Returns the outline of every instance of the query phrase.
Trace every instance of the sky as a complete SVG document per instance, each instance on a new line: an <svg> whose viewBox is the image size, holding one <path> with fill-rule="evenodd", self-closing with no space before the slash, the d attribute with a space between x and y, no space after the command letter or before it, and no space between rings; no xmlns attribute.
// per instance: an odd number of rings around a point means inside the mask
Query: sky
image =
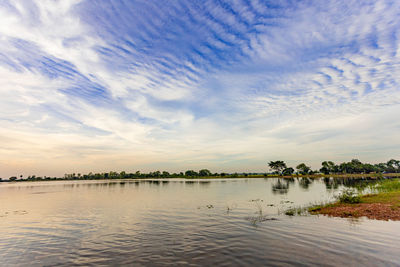
<svg viewBox="0 0 400 267"><path fill-rule="evenodd" d="M343 162L354 158L374 163L400 157L400 0L291 1L232 0L220 1L173 0L169 1L131 0L11 0L0 0L0 178L15 175L61 175L74 172L133 171L166 170L170 172L206 168L214 172L268 172L267 161L283 160L293 167L302 161L317 169L324 160Z"/></svg>

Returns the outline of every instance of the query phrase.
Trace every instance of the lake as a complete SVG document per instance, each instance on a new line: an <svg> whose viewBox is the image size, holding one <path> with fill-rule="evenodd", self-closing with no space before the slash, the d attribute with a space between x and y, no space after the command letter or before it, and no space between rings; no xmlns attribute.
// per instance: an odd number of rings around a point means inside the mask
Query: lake
<svg viewBox="0 0 400 267"><path fill-rule="evenodd" d="M170 265L211 266L272 266L311 265L340 266L346 265L369 266L400 266L400 222L368 220L363 218L356 220L318 216L287 216L283 212L292 207L305 206L314 203L332 201L339 191L352 184L352 180L296 179L261 178L257 179L228 179L196 180L172 179L156 180L61 181L0 183L0 266L76 266L107 265L160 266Z"/></svg>

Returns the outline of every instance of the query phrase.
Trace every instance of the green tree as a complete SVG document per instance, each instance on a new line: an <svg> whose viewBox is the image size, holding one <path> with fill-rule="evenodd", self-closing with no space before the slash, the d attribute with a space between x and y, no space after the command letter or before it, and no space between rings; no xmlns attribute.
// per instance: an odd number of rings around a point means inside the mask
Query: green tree
<svg viewBox="0 0 400 267"><path fill-rule="evenodd" d="M323 174L327 174L334 173L335 169L335 163L331 161L326 161L322 162L322 169L321 167L320 172L325 173Z"/></svg>
<svg viewBox="0 0 400 267"><path fill-rule="evenodd" d="M277 174L281 174L282 171L287 168L286 163L283 161L279 160L277 161L270 161L268 164L269 167L274 170Z"/></svg>
<svg viewBox="0 0 400 267"><path fill-rule="evenodd" d="M11 181L16 181L17 179L17 177L15 176L13 176L8 179Z"/></svg>
<svg viewBox="0 0 400 267"><path fill-rule="evenodd" d="M299 172L300 174L304 175L309 174L309 173L311 170L311 168L305 164L303 163L299 164L296 168Z"/></svg>
<svg viewBox="0 0 400 267"><path fill-rule="evenodd" d="M385 171L393 173L396 172L400 172L400 162L399 160L391 159L386 163L387 167L387 170Z"/></svg>
<svg viewBox="0 0 400 267"><path fill-rule="evenodd" d="M185 176L193 176L191 177L195 176L198 176L197 172L196 172L193 170L188 170L185 172Z"/></svg>
<svg viewBox="0 0 400 267"><path fill-rule="evenodd" d="M376 167L374 165L367 163L365 164L363 164L363 172L366 173L376 172Z"/></svg>
<svg viewBox="0 0 400 267"><path fill-rule="evenodd" d="M291 167L287 168L285 168L282 172L283 175L288 176L293 174L294 173L294 169Z"/></svg>
<svg viewBox="0 0 400 267"><path fill-rule="evenodd" d="M207 169L203 169L199 171L199 176L204 176L202 177L207 176L211 176L212 175L210 171Z"/></svg>

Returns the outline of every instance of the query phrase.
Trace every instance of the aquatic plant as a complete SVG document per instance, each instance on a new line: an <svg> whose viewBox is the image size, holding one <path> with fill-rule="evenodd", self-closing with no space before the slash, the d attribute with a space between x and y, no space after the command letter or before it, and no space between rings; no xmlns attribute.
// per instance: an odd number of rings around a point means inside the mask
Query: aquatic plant
<svg viewBox="0 0 400 267"><path fill-rule="evenodd" d="M354 190L348 189L346 190L344 190L341 194L337 196L337 200L338 199L340 203L347 203L352 204L359 203L361 202L361 198L359 194L357 194Z"/></svg>
<svg viewBox="0 0 400 267"><path fill-rule="evenodd" d="M259 223L267 221L275 221L279 219L273 217L269 217L265 215L259 215L261 216L256 216L246 217L245 219L250 222L253 226L257 226L257 223Z"/></svg>
<svg viewBox="0 0 400 267"><path fill-rule="evenodd" d="M262 215L263 211L262 204L261 202L263 201L258 199L256 200L252 200L253 204L254 202L257 208L257 213L261 215Z"/></svg>
<svg viewBox="0 0 400 267"><path fill-rule="evenodd" d="M296 215L295 214L295 209L290 209L286 211L285 210L285 215L292 216Z"/></svg>

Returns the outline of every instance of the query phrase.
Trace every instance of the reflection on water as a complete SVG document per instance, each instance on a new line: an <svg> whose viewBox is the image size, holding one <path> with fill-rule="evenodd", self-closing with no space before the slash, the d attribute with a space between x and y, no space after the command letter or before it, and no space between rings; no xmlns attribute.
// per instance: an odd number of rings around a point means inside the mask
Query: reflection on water
<svg viewBox="0 0 400 267"><path fill-rule="evenodd" d="M331 201L338 192L349 186L360 188L369 181L362 179L341 179L327 178L318 180L306 178L275 179L191 180L168 179L154 180L74 181L7 183L0 184L0 266L19 266L124 265L146 266L173 265L269 265L273 266L302 264L309 265L397 265L400 261L398 246L400 242L399 222L386 222L361 219L356 221L318 216L299 216L289 217L282 214L282 210L295 206L302 206L321 201Z"/></svg>
<svg viewBox="0 0 400 267"><path fill-rule="evenodd" d="M299 183L300 187L302 187L304 189L308 189L310 184L315 180L305 177L302 178L300 178Z"/></svg>
<svg viewBox="0 0 400 267"><path fill-rule="evenodd" d="M289 187L290 182L286 179L284 179L278 178L276 182L272 185L272 191L273 193L286 194L288 193Z"/></svg>

